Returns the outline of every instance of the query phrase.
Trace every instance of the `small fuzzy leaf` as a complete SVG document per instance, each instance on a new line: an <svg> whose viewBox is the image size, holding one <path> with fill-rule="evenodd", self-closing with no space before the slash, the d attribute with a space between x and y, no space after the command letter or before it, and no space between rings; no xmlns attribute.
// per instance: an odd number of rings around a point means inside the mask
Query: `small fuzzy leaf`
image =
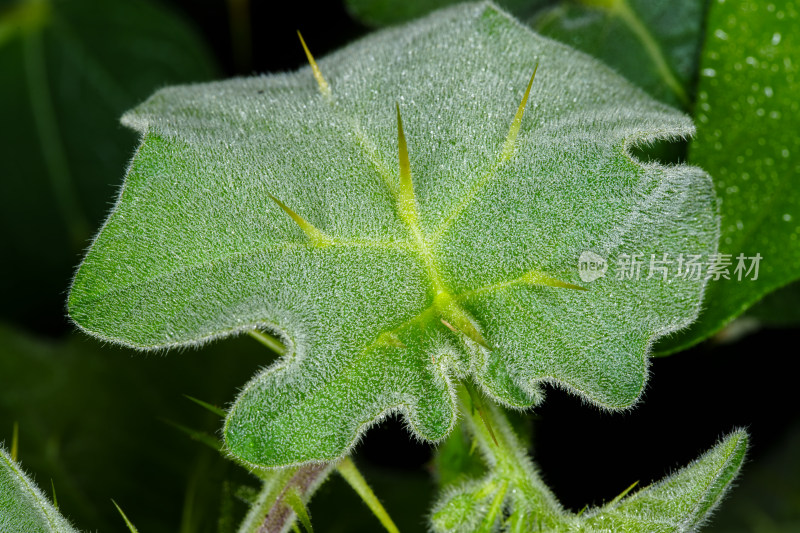
<svg viewBox="0 0 800 533"><path fill-rule="evenodd" d="M627 280L624 263L632 255L645 260L688 250L707 255L716 251L718 227L710 178L698 168L641 163L628 152L635 143L689 136L694 130L689 118L653 100L594 59L537 35L489 3L451 8L409 25L378 32L316 63L331 93L322 92L309 67L294 73L164 89L123 118L145 139L132 164L120 200L77 273L69 300L70 315L83 329L101 338L142 348L184 346L261 327L276 335L288 351L246 386L226 419L225 438L230 452L251 465L283 466L342 457L373 422L400 411L417 437L436 442L446 436L457 421L453 380L469 378L495 400L518 408L540 402L542 382L556 383L607 409L625 409L638 400L647 377L647 355L653 339L689 324L697 314L705 281L645 275ZM607 275L584 282L577 266L587 251L609 263ZM524 95L537 62L538 68L526 105ZM518 133L512 119L524 107Z"/></svg>
<svg viewBox="0 0 800 533"><path fill-rule="evenodd" d="M440 499L432 513L431 522L434 531L461 532L467 533L476 531L480 523L489 512L492 497L491 486L491 480L479 482L475 481L450 488Z"/></svg>
<svg viewBox="0 0 800 533"><path fill-rule="evenodd" d="M461 412L467 430L477 441L488 469L486 476L445 489L431 515L431 527L436 532L513 531L535 531L605 533L672 533L697 531L724 496L741 467L747 447L747 433L738 429L688 466L667 478L628 496L635 483L606 505L573 513L563 508L544 484L505 415L498 407L486 404L480 395L468 396L464 388L459 396ZM478 415L473 406L481 405L497 432L499 446L486 428L485 418ZM502 525L496 520L501 510L508 519Z"/></svg>
<svg viewBox="0 0 800 533"><path fill-rule="evenodd" d="M656 533L696 531L706 520L724 496L737 475L744 460L748 440L747 435L742 429L731 434L694 462L667 478L637 492L633 495L582 515L583 525L589 531L619 531Z"/></svg>
<svg viewBox="0 0 800 533"><path fill-rule="evenodd" d="M76 532L68 520L63 517L49 500L28 476L21 469L4 448L0 448L0 532L50 533L63 533Z"/></svg>

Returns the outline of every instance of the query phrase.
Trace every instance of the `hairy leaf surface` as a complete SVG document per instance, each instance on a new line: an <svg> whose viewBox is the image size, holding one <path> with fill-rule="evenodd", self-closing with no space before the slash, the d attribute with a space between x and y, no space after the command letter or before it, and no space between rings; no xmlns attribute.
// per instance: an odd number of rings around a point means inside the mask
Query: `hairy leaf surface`
<svg viewBox="0 0 800 533"><path fill-rule="evenodd" d="M71 533L76 531L71 525L58 511L49 500L11 457L4 448L0 447L0 531L7 532L48 533Z"/></svg>
<svg viewBox="0 0 800 533"><path fill-rule="evenodd" d="M367 427L391 412L401 412L418 438L441 440L456 423L453 381L470 376L495 400L521 408L542 400L541 383L554 383L608 409L626 408L638 399L646 380L648 348L656 337L686 325L696 316L705 281L640 274L638 279L618 279L628 255L641 262L689 248L711 254L717 247L717 222L711 180L698 168L638 163L626 150L635 143L690 135L694 130L689 118L655 101L598 62L577 51L538 36L488 3L447 9L417 23L376 33L320 61L320 84L307 68L294 73L164 89L123 118L144 136L115 209L79 269L69 299L70 314L82 328L102 338L146 349L194 344L262 326L279 337L288 348L286 356L254 378L242 392L226 420L225 439L233 454L256 465L283 465L336 458L350 448ZM580 290L579 259L588 250L608 262L606 273ZM540 66L525 110L526 87L537 61Z"/></svg>

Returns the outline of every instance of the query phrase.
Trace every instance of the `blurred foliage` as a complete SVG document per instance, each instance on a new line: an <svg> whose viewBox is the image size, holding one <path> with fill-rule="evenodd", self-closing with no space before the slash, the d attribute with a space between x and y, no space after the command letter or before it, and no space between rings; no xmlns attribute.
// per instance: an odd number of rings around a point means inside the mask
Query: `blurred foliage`
<svg viewBox="0 0 800 533"><path fill-rule="evenodd" d="M39 485L49 494L49 478L54 481L61 511L80 528L119 529L120 518L109 499L114 498L142 532L178 531L181 523L193 525L187 530L200 531L199 524L214 524L223 480L230 478L234 483L248 483L246 472L170 425L169 421L215 435L222 420L183 397L183 393L223 407L231 401L238 385L247 381L255 369L272 361L271 353L249 337L165 356L146 355L111 346L104 346L81 335L71 335L63 341L44 341L20 333L7 325L0 325L0 422L0 440L10 435L12 420L19 423L19 459L26 471L34 474Z"/></svg>
<svg viewBox="0 0 800 533"><path fill-rule="evenodd" d="M80 255L107 212L137 142L136 134L119 126L119 116L164 85L210 79L218 71L201 37L170 9L147 0L4 0L0 7L0 71L4 76L0 88L0 113L5 127L0 128L0 196L2 203L0 222L4 230L4 256L15 260L5 262L0 284L1 298L14 304L1 306L0 319L33 326L36 330L50 332L60 329L64 314L64 293Z"/></svg>
<svg viewBox="0 0 800 533"><path fill-rule="evenodd" d="M796 281L764 297L748 310L747 316L757 319L761 324L772 326L795 326L800 324L800 290L800 282Z"/></svg>

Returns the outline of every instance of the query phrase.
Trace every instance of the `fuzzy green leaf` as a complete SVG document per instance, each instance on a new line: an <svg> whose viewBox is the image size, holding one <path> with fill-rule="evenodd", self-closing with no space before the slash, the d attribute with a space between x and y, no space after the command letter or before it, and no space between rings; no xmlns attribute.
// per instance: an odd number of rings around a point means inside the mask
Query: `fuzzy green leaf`
<svg viewBox="0 0 800 533"><path fill-rule="evenodd" d="M346 0L345 5L352 15L367 25L380 27L408 21L426 15L435 10L443 7L458 3L459 0ZM548 0L499 0L496 4L518 16L535 10L548 2Z"/></svg>
<svg viewBox="0 0 800 533"><path fill-rule="evenodd" d="M720 254L726 254L729 265L727 277L709 284L708 297L700 320L684 333L659 344L659 351L674 352L696 343L712 335L768 293L800 278L800 190L797 185L800 168L800 105L797 97L800 91L800 10L792 0L764 3L746 0L713 2L709 10L706 42L702 57L697 109L698 133L690 146L690 161L703 167L712 174L721 203L721 223ZM754 257L759 257L758 271L752 270Z"/></svg>
<svg viewBox="0 0 800 533"><path fill-rule="evenodd" d="M7 532L48 533L67 533L77 531L58 511L49 500L35 484L21 469L4 448L0 447L0 531Z"/></svg>
<svg viewBox="0 0 800 533"><path fill-rule="evenodd" d="M717 533L750 533L754 532L775 533L788 533L800 531L800 456L797 452L800 447L800 424L796 420L791 426L785 429L780 439L766 447L758 459L749 463L744 476L738 482L729 499L716 515L708 530Z"/></svg>
<svg viewBox="0 0 800 533"><path fill-rule="evenodd" d="M529 406L541 400L544 381L562 386L607 409L625 409L638 399L647 376L647 354L653 339L690 323L697 313L705 281L655 276L619 280L616 268L631 253L648 259L687 250L713 254L718 233L711 179L698 168L640 163L627 153L632 144L690 135L694 129L689 118L649 98L596 60L537 35L488 3L451 8L413 24L376 33L318 62L327 84L318 86L309 68L294 73L164 89L123 119L144 135L117 205L77 273L69 299L70 315L83 329L102 338L142 348L178 347L261 327L279 336L288 353L247 385L226 419L225 436L229 450L247 463L275 466L338 458L354 444L366 428L391 412L402 412L416 436L435 441L445 437L456 422L453 381L470 376L491 397L509 406ZM608 272L580 291L579 258L587 250L608 260ZM536 62L541 64L525 110L523 96Z"/></svg>

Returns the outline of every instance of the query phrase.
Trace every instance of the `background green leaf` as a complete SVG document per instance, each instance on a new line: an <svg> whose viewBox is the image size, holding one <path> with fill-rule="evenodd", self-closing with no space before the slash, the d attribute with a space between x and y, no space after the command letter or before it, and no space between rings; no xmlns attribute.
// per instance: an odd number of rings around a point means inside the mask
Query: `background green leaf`
<svg viewBox="0 0 800 533"><path fill-rule="evenodd" d="M20 0L3 2L0 8L0 72L4 73L0 89L0 116L4 117L0 134L0 200L0 221L4 235L4 275L0 277L0 292L7 301L15 302L0 309L0 318L20 324L34 324L39 331L55 332L62 328L64 289L73 273L75 261L104 216L137 140L135 135L119 126L119 115L165 84L207 80L217 71L204 43L186 22L161 5L145 0Z"/></svg>
<svg viewBox="0 0 800 533"><path fill-rule="evenodd" d="M706 0L675 0L671 2L642 0L586 0L582 1L528 0L511 0L499 3L529 25L536 31L597 57L655 97L667 103L686 109L691 108L693 83L696 78L699 50L703 34L702 25ZM354 16L371 25L382 26L408 20L458 0L442 0L435 2L423 0L347 0L347 5Z"/></svg>
<svg viewBox="0 0 800 533"><path fill-rule="evenodd" d="M717 226L708 176L696 168L644 164L629 157L628 146L652 139L680 137L693 131L688 118L651 99L598 62L535 34L487 4L445 10L423 22L377 33L319 62L333 89L331 100L320 94L309 69L290 74L165 89L124 118L145 136L118 204L78 272L69 303L71 315L81 327L99 337L144 348L186 345L264 325L291 347L288 355L248 384L226 421L226 443L240 458L256 464L281 465L339 457L366 427L390 412L403 412L418 437L441 440L455 424L451 379L471 375L494 399L520 408L541 400L540 383L551 380L608 409L622 409L636 401L646 380L647 351L652 339L690 322L697 312L703 280L618 279L610 273L585 291L543 286L540 274L577 284L580 253L590 249L615 263L626 254L656 255L690 247L710 253L715 249ZM394 202L399 192L395 100L404 108L419 222ZM503 159L506 134L536 60L542 64L512 159ZM279 199L327 236L311 240L271 197ZM482 348L481 331L491 349Z"/></svg>
<svg viewBox="0 0 800 533"><path fill-rule="evenodd" d="M663 352L673 352L691 345L713 334L768 293L800 277L800 193L797 184L800 168L800 106L796 95L800 94L800 14L796 3L789 0L768 3L740 0L713 3L709 11L696 112L698 132L690 147L690 161L711 172L721 203L722 229L719 252L731 255L730 279L710 283L701 319L688 330L661 343L657 349ZM749 257L762 256L757 281L745 275L740 282L734 270L739 253Z"/></svg>
<svg viewBox="0 0 800 533"><path fill-rule="evenodd" d="M563 1L539 11L526 20L536 31L597 57L658 99L677 107L687 109L691 108L692 84L696 78L697 62L701 41L705 0L681 0L663 1L641 0L586 0L582 2Z"/></svg>
<svg viewBox="0 0 800 533"><path fill-rule="evenodd" d="M784 287L768 294L747 310L746 316L758 320L761 324L769 326L795 326L800 324L800 307L797 302L800 302L800 282L795 281Z"/></svg>

